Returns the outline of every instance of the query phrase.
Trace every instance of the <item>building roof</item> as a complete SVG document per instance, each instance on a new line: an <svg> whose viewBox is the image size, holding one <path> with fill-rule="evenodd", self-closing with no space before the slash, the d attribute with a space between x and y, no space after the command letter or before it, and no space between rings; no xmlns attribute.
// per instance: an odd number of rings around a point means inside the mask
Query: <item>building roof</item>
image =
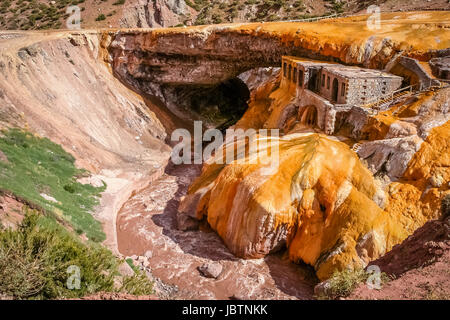
<svg viewBox="0 0 450 320"><path fill-rule="evenodd" d="M401 78L401 77L388 73L373 69L370 69L355 67L340 65L336 66L324 66L323 69L330 73L347 78L351 79L372 78Z"/></svg>
<svg viewBox="0 0 450 320"><path fill-rule="evenodd" d="M348 66L332 62L325 62L314 60L296 57L290 56L285 56L282 58L301 64L306 67L321 67L328 72L342 77L351 79L372 78L401 78L401 77L388 73L379 70L373 69L362 68L353 66Z"/></svg>

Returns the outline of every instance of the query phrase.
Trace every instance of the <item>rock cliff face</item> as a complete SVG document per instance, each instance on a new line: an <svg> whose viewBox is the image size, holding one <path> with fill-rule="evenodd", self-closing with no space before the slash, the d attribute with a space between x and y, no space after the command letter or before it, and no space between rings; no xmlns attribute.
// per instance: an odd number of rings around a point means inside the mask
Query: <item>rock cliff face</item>
<svg viewBox="0 0 450 320"><path fill-rule="evenodd" d="M367 16L355 17L311 23L274 23L208 26L154 30L150 31L134 30L123 31L115 35L110 47L114 69L120 76L147 82L175 85L212 85L237 76L243 72L252 68L272 66L279 67L282 55L290 55L338 61L346 64L361 65L382 69L400 50L404 54L428 60L450 46L447 36L449 32L444 27L437 38L433 34L433 30L439 29L441 20L449 16L445 13L423 13L419 14L403 13L382 15L386 21L382 26L385 33L381 34L367 28ZM433 24L431 28L424 29L419 40L411 30L410 25L425 22Z"/></svg>
<svg viewBox="0 0 450 320"><path fill-rule="evenodd" d="M15 114L23 114L26 122L31 128L36 128L41 135L57 137L57 142L79 155L80 161L91 158L90 163L84 164L97 173L100 168L113 168L119 163L127 163L131 155L135 155L143 160L147 159L151 163L153 157L139 141L143 141L159 149L164 150L162 143L166 135L163 127L154 114L148 110L143 101L131 91L122 86L115 87L120 83L110 74L107 65L101 63L102 50L100 39L97 35L71 35L62 39L56 37L43 37L39 42L39 36L21 38L5 43L0 58L0 68L2 72L0 76L1 92L0 100L2 105L13 110ZM66 137L69 129L78 138L70 141Z"/></svg>
<svg viewBox="0 0 450 320"><path fill-rule="evenodd" d="M185 0L136 0L138 1L126 3L123 9L121 18L119 19L120 27L125 28L135 27L144 28L169 27L184 23L184 20L191 16L191 14L195 14L195 10L186 5Z"/></svg>
<svg viewBox="0 0 450 320"><path fill-rule="evenodd" d="M110 56L109 61L117 77L140 93L159 98L177 117L188 119L203 119L198 113L192 112L192 105L184 105L194 91L206 92L205 97L212 92L204 89L212 89L250 69L262 67L279 67L282 55L293 55L382 69L399 53L427 60L450 46L445 28L440 28L441 21L448 15L444 13L400 14L383 14L385 34L367 28L367 16L363 16L309 23L275 23L237 24L151 30L123 30L111 33L111 41L108 47ZM422 29L420 42L410 27L412 23L418 28L425 22L433 27ZM438 37L433 34L434 29L442 29Z"/></svg>
<svg viewBox="0 0 450 320"><path fill-rule="evenodd" d="M438 28L442 14L404 14L387 14L383 17L388 21L395 20L395 24L385 23L386 34L381 34L367 28L365 16L333 20L328 20L315 23L274 23L208 26L151 30L124 30L110 33L109 52L109 61L116 76L139 93L159 100L168 108L173 115L185 121L195 119L218 126L231 120L223 115L215 116L217 105L215 101L199 108L195 106L195 101L205 101L211 96L216 96L215 88L251 69L262 67L279 67L282 55L294 55L363 66L382 68L400 52L404 54L425 59L436 55L450 45L444 36L449 32L444 28L438 42L432 32L432 28ZM410 31L410 23L420 25L421 21L436 21L434 27L423 31L420 36L430 40L430 45L425 47ZM236 97L237 105L243 97Z"/></svg>

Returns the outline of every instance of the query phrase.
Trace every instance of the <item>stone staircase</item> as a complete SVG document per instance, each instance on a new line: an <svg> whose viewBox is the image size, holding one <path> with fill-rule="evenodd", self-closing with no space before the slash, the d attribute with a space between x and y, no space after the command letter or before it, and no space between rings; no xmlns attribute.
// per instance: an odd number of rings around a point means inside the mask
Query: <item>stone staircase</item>
<svg viewBox="0 0 450 320"><path fill-rule="evenodd" d="M425 92L434 91L450 87L450 83L440 81L438 85L428 85L418 84L406 87L393 92L383 96L366 104L361 106L371 115L375 115L384 110L388 109L392 104L397 103L410 97L416 96Z"/></svg>

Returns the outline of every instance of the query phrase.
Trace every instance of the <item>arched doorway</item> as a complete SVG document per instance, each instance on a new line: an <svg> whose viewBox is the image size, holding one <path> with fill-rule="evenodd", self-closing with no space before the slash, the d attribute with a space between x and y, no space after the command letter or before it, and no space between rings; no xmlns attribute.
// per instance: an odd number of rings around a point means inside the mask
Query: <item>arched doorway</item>
<svg viewBox="0 0 450 320"><path fill-rule="evenodd" d="M310 76L308 85L308 89L311 91L315 92L319 91L317 89L317 79L318 71L314 69L311 69L310 72Z"/></svg>
<svg viewBox="0 0 450 320"><path fill-rule="evenodd" d="M332 84L332 99L333 101L337 101L338 97L338 81L335 77Z"/></svg>
<svg viewBox="0 0 450 320"><path fill-rule="evenodd" d="M300 122L305 125L312 127L316 126L318 122L317 119L318 116L316 107L312 105L310 106L305 107L302 113L300 118Z"/></svg>

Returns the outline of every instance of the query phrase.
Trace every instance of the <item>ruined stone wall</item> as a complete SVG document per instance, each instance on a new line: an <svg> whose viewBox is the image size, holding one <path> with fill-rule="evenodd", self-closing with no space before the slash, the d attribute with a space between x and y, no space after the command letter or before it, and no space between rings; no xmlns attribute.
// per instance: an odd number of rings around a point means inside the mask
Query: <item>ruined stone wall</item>
<svg viewBox="0 0 450 320"><path fill-rule="evenodd" d="M281 86L286 89L290 92L294 94L299 90L303 88L304 81L300 79L300 75L304 73L304 68L297 63L292 61L288 59L283 59L282 64L282 77Z"/></svg>
<svg viewBox="0 0 450 320"><path fill-rule="evenodd" d="M283 59L282 64L281 76L282 76L280 87L293 97L297 97L293 104L290 105L283 110L278 117L278 127L282 126L286 119L287 115L292 113L292 110L298 110L298 118L300 119L304 118L305 112L310 106L314 106L317 111L317 117L316 124L320 129L329 134L333 133L334 129L336 110L335 112L333 104L317 94L308 89L308 85L311 76L310 73L311 68L306 67L298 62L287 59ZM320 77L320 71L318 75Z"/></svg>
<svg viewBox="0 0 450 320"><path fill-rule="evenodd" d="M300 62L292 60L288 58L283 58L282 65L282 77L281 86L288 87L293 91L297 90L308 89L311 79L313 71L319 72L321 65L305 65Z"/></svg>

